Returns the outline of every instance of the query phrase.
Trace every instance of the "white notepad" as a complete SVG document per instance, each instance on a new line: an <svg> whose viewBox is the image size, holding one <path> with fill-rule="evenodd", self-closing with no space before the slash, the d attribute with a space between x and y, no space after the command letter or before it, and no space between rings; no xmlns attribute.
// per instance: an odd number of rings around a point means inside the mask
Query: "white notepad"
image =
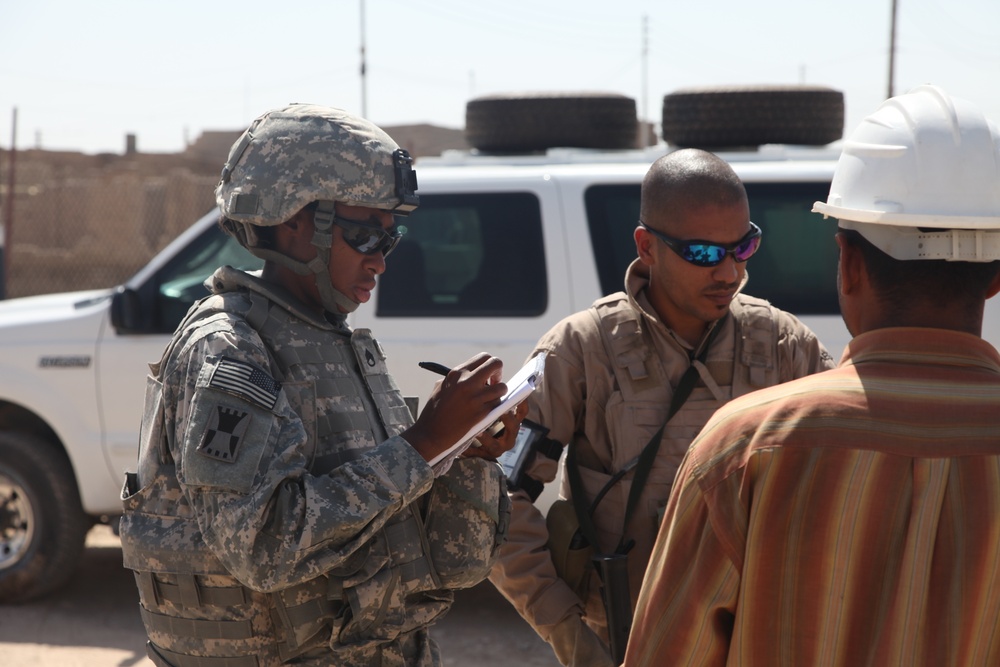
<svg viewBox="0 0 1000 667"><path fill-rule="evenodd" d="M511 379L506 382L507 392L501 399L500 404L474 426L456 443L430 461L430 465L434 466L441 462L460 454L470 445L475 438L504 414L511 410L527 398L539 384L544 373L545 353L539 353L528 361Z"/></svg>

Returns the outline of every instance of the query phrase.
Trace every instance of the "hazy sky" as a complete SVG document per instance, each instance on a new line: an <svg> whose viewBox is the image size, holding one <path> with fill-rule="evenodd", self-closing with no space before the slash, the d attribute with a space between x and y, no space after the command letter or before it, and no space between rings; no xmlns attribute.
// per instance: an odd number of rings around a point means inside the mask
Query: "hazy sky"
<svg viewBox="0 0 1000 667"><path fill-rule="evenodd" d="M426 122L453 128L464 127L465 103L472 97L498 92L587 90L620 93L636 98L640 117L658 122L663 95L683 87L734 84L816 84L843 90L846 102L846 132L855 127L887 94L891 0L501 0L332 0L327 2L236 0L0 0L0 146L11 147L13 109L17 107L17 147L121 153L128 133L135 133L141 152L177 152L204 130L239 130L265 110L294 101L340 106L384 125ZM1000 124L1000 0L898 0L895 92L900 93L920 83L932 83L980 105L994 122ZM367 73L364 96L360 69L362 40L366 48Z"/></svg>

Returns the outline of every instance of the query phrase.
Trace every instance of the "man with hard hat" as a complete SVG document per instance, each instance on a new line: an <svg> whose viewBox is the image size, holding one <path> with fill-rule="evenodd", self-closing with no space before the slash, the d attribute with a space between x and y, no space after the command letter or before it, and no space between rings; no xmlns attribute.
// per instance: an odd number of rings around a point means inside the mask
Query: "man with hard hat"
<svg viewBox="0 0 1000 667"><path fill-rule="evenodd" d="M439 665L440 656L426 629L452 606L454 590L474 585L486 577L506 532L509 510L502 471L492 458L511 447L524 409L506 416L502 439L481 435L481 448L444 454L497 405L505 390L500 359L482 353L452 370L435 388L416 423L386 368L384 352L367 330L350 330L345 316L367 300L402 232L394 219L419 205L410 156L374 124L334 108L295 104L260 116L233 146L216 191L223 229L266 263L260 275L222 266L206 283L212 294L192 307L148 377L137 472L126 475L121 535L125 566L135 572L151 661L162 667L263 667L275 665Z"/></svg>
<svg viewBox="0 0 1000 667"><path fill-rule="evenodd" d="M695 440L678 474L639 599L625 666L666 665L926 665L1000 665L1000 453L1000 353L980 337L985 301L1000 291L1000 133L974 105L927 85L883 103L846 141L826 203L817 202L814 210L839 220L839 291L843 318L853 336L837 368L735 399L717 412Z"/></svg>

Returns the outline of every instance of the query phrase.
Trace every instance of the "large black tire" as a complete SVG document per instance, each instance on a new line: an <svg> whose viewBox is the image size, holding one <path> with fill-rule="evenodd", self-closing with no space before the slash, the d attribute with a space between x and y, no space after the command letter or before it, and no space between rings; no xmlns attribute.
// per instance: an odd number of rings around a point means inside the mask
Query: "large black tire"
<svg viewBox="0 0 1000 667"><path fill-rule="evenodd" d="M23 602L46 594L66 584L75 573L91 523L81 507L77 485L68 460L63 452L43 439L30 434L14 432L0 432L0 603Z"/></svg>
<svg viewBox="0 0 1000 667"><path fill-rule="evenodd" d="M662 108L662 137L667 143L681 147L711 148L757 146L770 143L822 146L842 137L844 122L844 100L842 92L830 88L815 86L733 86L731 87L682 89L664 96Z"/></svg>
<svg viewBox="0 0 1000 667"><path fill-rule="evenodd" d="M466 108L466 139L470 146L483 152L507 153L540 151L556 147L571 147L605 149L618 149L635 147L637 140L638 124L635 99L618 94L578 92L546 92L505 94L480 97L469 101Z"/></svg>

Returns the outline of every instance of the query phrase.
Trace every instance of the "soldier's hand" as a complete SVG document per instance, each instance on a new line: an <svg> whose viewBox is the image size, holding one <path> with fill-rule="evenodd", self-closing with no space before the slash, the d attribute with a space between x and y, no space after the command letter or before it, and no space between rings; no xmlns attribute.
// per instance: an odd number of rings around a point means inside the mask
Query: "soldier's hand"
<svg viewBox="0 0 1000 667"><path fill-rule="evenodd" d="M401 434L428 462L449 447L458 442L473 426L484 418L498 405L507 388L502 381L503 361L484 352L455 367L436 384L415 424Z"/></svg>
<svg viewBox="0 0 1000 667"><path fill-rule="evenodd" d="M498 422L503 427L495 436L491 435L491 431L496 432L492 426L477 437L479 445L470 447L461 456L488 458L494 460L514 447L521 422L526 416L528 411L528 403L522 401L513 409L503 414Z"/></svg>

